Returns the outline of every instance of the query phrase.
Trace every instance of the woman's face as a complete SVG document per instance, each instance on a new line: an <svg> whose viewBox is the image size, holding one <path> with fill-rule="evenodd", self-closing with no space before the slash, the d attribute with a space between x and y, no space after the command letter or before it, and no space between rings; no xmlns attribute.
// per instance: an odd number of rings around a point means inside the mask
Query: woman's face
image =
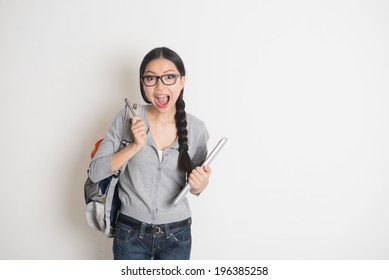
<svg viewBox="0 0 389 280"><path fill-rule="evenodd" d="M178 98L180 93L184 86L185 81L185 77L181 77L179 72L176 67L174 63L162 57L161 58L155 59L149 62L146 67L143 76L143 87L146 97L159 112L168 112L175 109L175 104ZM145 82L152 84L154 79L157 79L157 83L152 86L146 86ZM170 84L176 81L173 85L167 85L162 82L162 79L165 83ZM156 78L152 76L164 76L163 78Z"/></svg>

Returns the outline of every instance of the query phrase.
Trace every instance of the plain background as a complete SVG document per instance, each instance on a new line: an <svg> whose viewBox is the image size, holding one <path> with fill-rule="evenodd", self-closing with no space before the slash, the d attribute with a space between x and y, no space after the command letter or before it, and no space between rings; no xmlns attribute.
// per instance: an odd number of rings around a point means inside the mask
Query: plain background
<svg viewBox="0 0 389 280"><path fill-rule="evenodd" d="M0 223L0 259L112 259L111 241L85 223L83 188L92 147L104 134L117 112L123 108L125 96L135 103L141 102L137 79L139 65L144 55L154 47L166 46L178 51L188 69L185 96L188 111L205 121L210 133L210 149L224 135L230 140L213 164L213 173L209 187L199 198L190 197L194 217L192 259L389 259L389 83L389 2L384 0L331 1L180 1L129 1L121 0L99 1L0 0L0 124L1 134L0 157L1 182Z"/></svg>

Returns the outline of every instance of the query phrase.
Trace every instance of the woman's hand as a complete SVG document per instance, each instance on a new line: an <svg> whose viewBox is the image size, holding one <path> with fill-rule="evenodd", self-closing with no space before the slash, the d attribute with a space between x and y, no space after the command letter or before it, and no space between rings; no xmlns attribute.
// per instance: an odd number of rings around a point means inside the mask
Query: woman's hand
<svg viewBox="0 0 389 280"><path fill-rule="evenodd" d="M194 169L193 170L189 176L188 181L191 187L191 193L197 195L201 193L207 186L209 182L209 175L210 177L212 171L210 167L206 165L203 168L198 166Z"/></svg>
<svg viewBox="0 0 389 280"><path fill-rule="evenodd" d="M134 118L133 116L131 130L134 138L134 142L132 143L138 148L136 149L141 150L145 144L146 140L146 126L144 122L139 116L135 116Z"/></svg>

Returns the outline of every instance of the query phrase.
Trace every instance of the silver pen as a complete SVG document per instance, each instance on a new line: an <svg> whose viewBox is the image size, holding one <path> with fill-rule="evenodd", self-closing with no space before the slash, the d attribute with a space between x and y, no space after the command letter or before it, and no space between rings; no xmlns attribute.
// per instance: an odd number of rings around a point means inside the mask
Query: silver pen
<svg viewBox="0 0 389 280"><path fill-rule="evenodd" d="M134 112L134 108L127 98L125 98L125 102L129 109L133 117L137 116L136 115L135 110Z"/></svg>
<svg viewBox="0 0 389 280"><path fill-rule="evenodd" d="M136 115L136 113L133 106L126 97L125 99L126 107L128 107L131 113L132 117L135 117ZM129 140L123 139L122 139L121 143L124 147L128 145L130 142ZM122 134L123 136L128 126L128 121L125 126L124 128L123 126L123 130ZM128 114L127 111L126 114Z"/></svg>

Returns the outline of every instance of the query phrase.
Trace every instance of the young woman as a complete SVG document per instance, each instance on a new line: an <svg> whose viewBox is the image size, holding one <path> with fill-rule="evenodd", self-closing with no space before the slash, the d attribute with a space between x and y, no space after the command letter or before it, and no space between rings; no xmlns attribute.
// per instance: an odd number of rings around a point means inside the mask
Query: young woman
<svg viewBox="0 0 389 280"><path fill-rule="evenodd" d="M140 67L140 89L143 99L148 105L138 106L138 115L132 119L130 133L133 139L129 145L119 151L123 125L127 119L124 109L117 115L90 164L89 175L94 182L110 176L127 163L127 167L121 177L120 181L119 196L121 203L113 245L114 259L189 259L191 248L191 213L186 197L178 206L173 206L174 199L188 181L191 186L191 194L198 195L206 188L211 172L210 166L200 167L207 155L208 132L203 122L197 118L185 112L185 103L183 99L185 80L185 69L182 59L173 51L164 47L151 50L144 58Z"/></svg>

